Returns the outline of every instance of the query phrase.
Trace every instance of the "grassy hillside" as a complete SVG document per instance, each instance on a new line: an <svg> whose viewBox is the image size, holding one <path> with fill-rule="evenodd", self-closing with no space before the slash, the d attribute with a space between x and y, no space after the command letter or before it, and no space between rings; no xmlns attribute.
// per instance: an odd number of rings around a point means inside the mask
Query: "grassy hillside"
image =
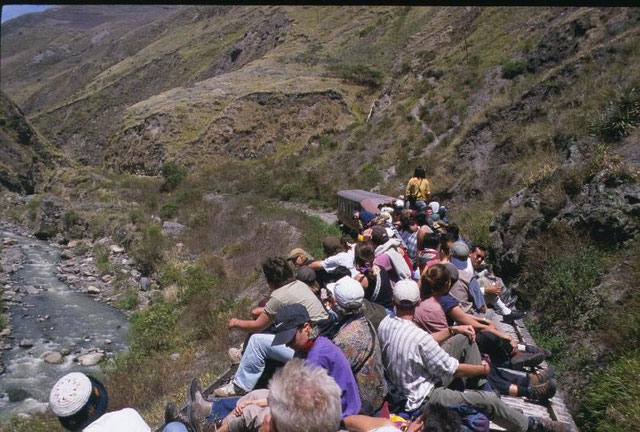
<svg viewBox="0 0 640 432"><path fill-rule="evenodd" d="M131 334L133 351L106 370L116 406L134 405L156 422L167 399L178 396L191 373L208 377L225 367L220 352L230 344L226 334L210 330L223 326L231 311L243 313L249 300L234 296L242 287L252 301L263 288L256 269L266 250L280 253L300 244L317 252L322 234L334 231L313 218L272 205L275 199L332 207L337 189L362 187L397 196L416 165L424 164L438 200L445 202L467 238L491 244L494 262L519 291L524 305L535 313L530 323L541 343L554 350L563 390L582 430L623 430L637 422L636 385L621 386L637 369L639 303L632 287L640 272L636 265L640 224L640 83L639 8L320 7L298 6L238 7L122 7L62 6L2 26L2 89L15 100L38 131L59 149L86 167L59 168L38 192L61 197L85 222L85 235L97 238L110 233L134 252L140 267L159 281L161 292L150 310L139 312ZM177 240L166 240L157 220L182 222L187 228ZM174 173L187 173L174 191L156 176L177 164ZM17 220L29 219L27 203L4 214ZM158 367L177 378L169 382L143 372ZM148 333L168 324L178 329L175 335ZM169 359L173 351L182 353L178 363Z"/></svg>

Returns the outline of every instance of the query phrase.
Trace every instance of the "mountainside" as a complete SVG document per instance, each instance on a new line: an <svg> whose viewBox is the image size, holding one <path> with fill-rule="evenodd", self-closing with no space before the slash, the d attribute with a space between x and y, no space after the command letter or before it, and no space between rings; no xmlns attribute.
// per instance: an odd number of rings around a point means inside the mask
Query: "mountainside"
<svg viewBox="0 0 640 432"><path fill-rule="evenodd" d="M0 91L0 184L9 190L20 193L33 194L38 184L42 182L44 172L47 168L52 169L60 155L50 144L37 133L25 118L22 112L4 93Z"/></svg>
<svg viewBox="0 0 640 432"><path fill-rule="evenodd" d="M155 361L176 373L203 372L194 343L215 354L228 347L228 334L209 330L225 326L228 310L247 306L230 287L247 287L252 294L260 290L259 265L265 253L286 253L291 247L319 248L321 236L335 229L272 205L273 200L294 201L293 205L334 206L336 190L356 187L398 196L416 165L424 165L436 199L446 204L465 237L491 246L490 260L520 295L521 305L533 311L529 327L541 343L553 350L562 386L580 427L586 430L625 430L625 424L638 424L637 385L620 391L619 383L640 371L640 297L633 288L640 271L640 8L611 8L211 6L66 6L16 18L1 26L1 88L17 105L2 97L3 112L17 120L3 123L0 174L3 187L22 193L38 192L57 205L51 236L65 243L72 238L110 236L131 250L141 272L158 283L151 309L141 313L149 323L175 316L182 336L169 340L140 324L132 332L153 347L138 358L139 348L111 371L115 404L124 406L125 395L157 416L163 396L177 388L140 372ZM44 183L30 173L58 152L72 162L53 169ZM136 309L138 289L119 282L114 298ZM39 203L34 199L3 214L22 222ZM177 346L186 353L180 372L168 357ZM138 384L130 396L130 380Z"/></svg>

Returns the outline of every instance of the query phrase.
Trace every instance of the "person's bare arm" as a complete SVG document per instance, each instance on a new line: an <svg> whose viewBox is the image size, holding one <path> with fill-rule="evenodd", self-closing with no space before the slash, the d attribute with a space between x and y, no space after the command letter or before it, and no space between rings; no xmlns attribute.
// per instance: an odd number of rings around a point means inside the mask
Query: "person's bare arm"
<svg viewBox="0 0 640 432"><path fill-rule="evenodd" d="M441 344L445 341L451 337L456 334L462 334L466 335L471 338L472 341L475 340L475 331L473 327L469 325L462 325L458 326L455 326L441 330L437 332L431 333L431 335L435 341L439 344Z"/></svg>
<svg viewBox="0 0 640 432"><path fill-rule="evenodd" d="M454 376L458 377L473 376L484 376L488 375L490 371L490 367L487 362L483 361L480 365L476 365L470 364L460 363L454 375Z"/></svg>
<svg viewBox="0 0 640 432"><path fill-rule="evenodd" d="M246 331L250 333L257 333L262 331L268 328L272 324L272 320L267 314L263 312L257 319L253 320L242 320L235 318L231 318L228 324L230 328L237 328Z"/></svg>
<svg viewBox="0 0 640 432"><path fill-rule="evenodd" d="M255 307L251 312L252 317L255 319L259 317L264 311L264 307Z"/></svg>
<svg viewBox="0 0 640 432"><path fill-rule="evenodd" d="M476 332L484 331L488 331L505 340L512 340L511 336L497 329L490 320L483 318L477 318L470 314L465 313L458 305L450 310L448 315L456 322L461 325L472 325Z"/></svg>
<svg viewBox="0 0 640 432"><path fill-rule="evenodd" d="M319 260L315 261L314 261L307 265L310 267L310 268L316 271L318 270L322 270L324 268L323 263L323 261Z"/></svg>
<svg viewBox="0 0 640 432"><path fill-rule="evenodd" d="M385 426L395 426L389 419L383 418L379 418L362 415L351 415L344 418L344 423L347 429L352 432L366 432L378 428Z"/></svg>

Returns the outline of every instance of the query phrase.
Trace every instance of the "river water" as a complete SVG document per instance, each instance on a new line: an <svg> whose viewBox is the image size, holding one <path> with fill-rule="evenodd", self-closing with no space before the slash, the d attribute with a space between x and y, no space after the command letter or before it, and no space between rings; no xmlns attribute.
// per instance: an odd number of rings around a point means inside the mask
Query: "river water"
<svg viewBox="0 0 640 432"><path fill-rule="evenodd" d="M56 267L60 260L59 249L42 241L2 231L0 237L15 239L21 252L22 262L9 277L12 289L19 286L32 286L46 288L25 296L20 304L11 305L9 309L13 314L11 338L7 340L11 348L0 352L0 360L6 367L5 373L0 376L0 424L4 423L13 414L46 410L49 390L58 378L69 372L79 371L93 373L99 372L99 366L81 366L72 359L92 348L103 349L109 355L127 349L125 336L128 329L128 322L124 314L108 305L95 301L87 294L74 291L56 277ZM48 364L43 359L44 353L69 349L72 354L65 356L62 364ZM21 348L18 343L26 338L34 343L33 348ZM10 393L14 399L23 399L10 402ZM111 344L105 344L105 340L110 340Z"/></svg>

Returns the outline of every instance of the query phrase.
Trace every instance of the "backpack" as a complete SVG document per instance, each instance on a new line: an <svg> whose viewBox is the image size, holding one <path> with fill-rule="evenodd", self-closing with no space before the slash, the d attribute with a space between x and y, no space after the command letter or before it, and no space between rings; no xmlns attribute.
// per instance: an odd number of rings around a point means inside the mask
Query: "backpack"
<svg viewBox="0 0 640 432"><path fill-rule="evenodd" d="M448 409L457 412L461 418L463 432L489 432L490 428L490 421L487 416L480 411L465 405L451 405L445 407Z"/></svg>

